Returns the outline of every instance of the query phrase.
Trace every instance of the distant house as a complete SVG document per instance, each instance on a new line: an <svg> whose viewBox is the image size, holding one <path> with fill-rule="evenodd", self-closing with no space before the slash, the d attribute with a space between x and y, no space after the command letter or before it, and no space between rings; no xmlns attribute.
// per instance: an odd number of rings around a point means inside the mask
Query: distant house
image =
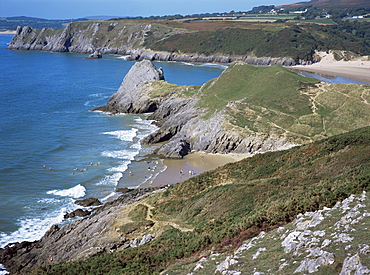
<svg viewBox="0 0 370 275"><path fill-rule="evenodd" d="M305 11L289 11L290 14L302 14L307 12L307 9L303 10Z"/></svg>

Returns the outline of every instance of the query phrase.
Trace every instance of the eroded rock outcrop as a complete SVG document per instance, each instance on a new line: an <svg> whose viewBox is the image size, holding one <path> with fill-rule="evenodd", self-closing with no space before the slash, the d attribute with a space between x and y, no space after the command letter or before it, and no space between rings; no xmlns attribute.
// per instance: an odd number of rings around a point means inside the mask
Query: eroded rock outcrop
<svg viewBox="0 0 370 275"><path fill-rule="evenodd" d="M181 158L193 151L205 151L211 153L228 153L232 152L241 153L265 151L288 148L295 144L289 139L285 137L283 132L279 135L268 133L259 133L247 130L241 132L239 128L230 124L227 115L221 111L215 113L205 120L206 109L197 106L201 96L188 96L183 92L187 86L163 93L153 93L153 83L164 80L163 71L155 67L150 61L145 60L135 64L127 74L117 92L113 94L108 103L94 110L114 113L142 113L153 112L147 118L156 122L160 129L143 139L143 143L149 145L166 142L157 149L156 154L169 158ZM202 93L203 86L198 93Z"/></svg>
<svg viewBox="0 0 370 275"><path fill-rule="evenodd" d="M291 223L267 233L262 231L259 235L251 239L242 245L232 254L213 254L183 268L191 274L299 274L370 274L369 261L370 250L369 241L366 237L370 218L369 208L370 199L365 191L360 195L352 195L341 202L337 202L334 207L301 214Z"/></svg>
<svg viewBox="0 0 370 275"><path fill-rule="evenodd" d="M112 95L107 105L102 106L96 109L101 111L113 113L141 113L152 112L156 110L163 99L161 98L150 98L147 92L149 83L155 81L164 80L164 77L162 69L158 69L149 61L142 61L135 64L127 74L117 92Z"/></svg>
<svg viewBox="0 0 370 275"><path fill-rule="evenodd" d="M154 236L148 235L139 236L131 239L119 230L124 221L121 221L126 206L135 203L142 199L164 190L164 187L147 188L136 189L128 194L123 195L111 202L105 204L99 208L90 216L61 227L57 225L53 225L40 240L33 242L25 242L9 244L0 250L0 261L11 274L31 274L31 271L40 266L59 262L83 259L106 252L111 252L133 246L143 245L153 240Z"/></svg>
<svg viewBox="0 0 370 275"><path fill-rule="evenodd" d="M175 34L189 32L184 29L178 28L160 27L156 25L130 21L122 22L106 22L75 22L68 24L63 30L56 30L48 28L39 29L35 29L28 26L24 27L18 27L15 35L9 44L8 49L25 50L38 50L58 52L64 52L87 53L91 54L96 58L95 52L102 54L117 54L126 56L127 60L135 60L139 61L146 60L189 62L216 63L228 63L239 61L249 64L262 65L273 65L277 64L287 66L298 65L294 59L287 57L278 58L245 56L219 56L213 55L209 56L193 53L181 53L153 51L145 47L147 37L153 35L159 40Z"/></svg>

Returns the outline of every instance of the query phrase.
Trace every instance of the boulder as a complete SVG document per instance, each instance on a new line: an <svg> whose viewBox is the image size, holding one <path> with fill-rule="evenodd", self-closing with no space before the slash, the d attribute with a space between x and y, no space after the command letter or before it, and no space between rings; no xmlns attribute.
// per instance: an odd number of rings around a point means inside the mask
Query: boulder
<svg viewBox="0 0 370 275"><path fill-rule="evenodd" d="M84 217L90 215L91 212L87 210L79 209L77 209L69 213L66 213L64 216L65 219L68 219L76 217Z"/></svg>
<svg viewBox="0 0 370 275"><path fill-rule="evenodd" d="M94 198L85 198L87 199L77 200L74 202L79 205L84 207L97 206L102 205L102 204L98 199Z"/></svg>
<svg viewBox="0 0 370 275"><path fill-rule="evenodd" d="M93 51L95 52L91 54L87 57L85 58L88 59L98 59L102 58L102 54L98 51Z"/></svg>

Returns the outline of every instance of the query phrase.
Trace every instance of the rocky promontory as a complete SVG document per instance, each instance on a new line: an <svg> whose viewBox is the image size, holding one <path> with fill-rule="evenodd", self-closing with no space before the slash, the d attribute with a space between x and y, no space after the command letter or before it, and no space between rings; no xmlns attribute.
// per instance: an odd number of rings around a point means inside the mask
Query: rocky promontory
<svg viewBox="0 0 370 275"><path fill-rule="evenodd" d="M35 29L28 26L17 28L16 33L9 44L8 49L21 50L37 50L59 52L90 53L93 58L96 58L102 54L117 54L125 56L127 60L173 61L184 62L219 63L228 63L239 61L250 64L263 65L273 65L278 64L288 66L300 64L306 62L297 61L290 57L258 57L250 55L208 55L196 53L185 53L151 50L147 41L149 36L153 36L155 40L159 40L164 39L170 36L189 32L184 29L176 28L172 28L165 25L154 24L131 21L125 21L115 22L103 21L101 22L75 22L68 24L63 30L56 30L48 28L39 29ZM94 56L94 51L100 54Z"/></svg>
<svg viewBox="0 0 370 275"><path fill-rule="evenodd" d="M344 91L349 89L348 85L324 84L317 84L317 80L305 78L278 66L259 68L241 63L234 63L218 77L209 81L201 86L180 86L166 82L162 69L158 69L148 60L135 63L127 74L117 92L113 94L107 104L94 109L114 114L119 113L149 113L146 119L153 120L160 129L141 140L146 145L160 144L156 154L169 158L181 158L193 151L204 151L210 153L252 153L279 150L308 142L368 125L366 117L370 110L360 93L351 93L345 102L342 97ZM369 90L364 86L357 85L352 87L368 95ZM352 117L353 124L339 123L342 117ZM357 107L362 109L361 115L352 116ZM334 108L333 101L339 102ZM257 78L255 70L260 71ZM324 109L329 111L324 116ZM330 94L331 101L327 99Z"/></svg>
<svg viewBox="0 0 370 275"><path fill-rule="evenodd" d="M226 114L222 112L217 112L208 119L203 119L207 109L197 106L200 96L189 96L185 93L191 88L186 86L181 87L170 84L164 81L164 75L162 70L155 67L150 61L145 60L135 64L127 74L117 92L113 94L107 104L95 109L95 111L109 112L113 114L120 113L151 113L147 118L154 121L160 127L156 132L146 137L142 142L149 145L166 142L155 152L159 155L170 158L181 158L193 151L204 151L212 153L225 153L234 152L239 153L254 152L258 150L268 151L274 148L287 148L292 146L294 142L285 137L269 133L251 133L247 136L239 133L236 128L232 129ZM201 94L202 87L197 93Z"/></svg>

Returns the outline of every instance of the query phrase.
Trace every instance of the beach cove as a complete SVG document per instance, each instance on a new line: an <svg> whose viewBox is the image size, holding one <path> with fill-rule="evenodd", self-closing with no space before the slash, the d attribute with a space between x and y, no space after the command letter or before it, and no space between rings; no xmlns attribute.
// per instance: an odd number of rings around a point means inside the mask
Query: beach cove
<svg viewBox="0 0 370 275"><path fill-rule="evenodd" d="M12 221L3 214L1 222L5 229L1 230L1 245L16 241L39 239L53 223L63 223L63 215L77 207L73 204L74 199L90 196L96 197L105 202L116 198L115 189L121 187L131 188L175 184L190 177L216 168L230 162L234 162L251 155L215 154L193 153L179 160L173 159L147 159L146 155L153 149L140 146L140 140L156 129L154 126L142 116L135 116L123 114L112 116L103 113L91 112L93 108L106 102L113 93L117 90L122 79L134 62L125 61L119 56L104 56L103 60L84 60L85 55L81 54L13 51L3 51L11 57L30 62L24 67L27 74L32 67L36 75L42 73L37 63L43 58L59 59L51 68L51 72L31 85L37 91L50 93L50 86L44 85L46 80L56 79L61 82L55 84L61 89L58 98L65 100L63 105L51 105L49 110L56 114L56 119L53 123L47 110L42 113L41 122L47 121L47 126L57 126L56 135L52 137L59 141L66 140L72 143L52 144L42 152L30 152L29 157L21 159L21 164L14 163L10 156L3 153L3 159L13 164L1 171L7 176L11 171L21 181L27 183L26 191L27 198L37 189L36 195L32 195L31 203L22 197L22 193L15 196L16 190L12 188L4 201L8 206L11 200L16 201L20 215ZM164 68L166 80L180 85L191 84L201 85L209 79L217 77L226 66L214 64L197 64L158 62L156 66ZM70 103L70 98L82 89L78 82L86 87L85 93L73 110L66 108ZM91 130L98 120L104 125L109 122L110 128L96 132L98 139L93 142ZM82 128L87 125L89 131L85 132L85 136L79 136L65 130L74 125L74 130ZM20 76L15 65L14 68L7 68L13 80ZM14 185L14 176L5 179L2 189L6 189L8 184ZM43 177L46 184L41 190L37 185L40 180L39 176ZM36 162L30 171L22 164ZM30 109L36 110L40 107L34 101ZM40 121L39 115L30 113L36 122ZM69 114L78 113L77 108L83 111L77 116L73 115L67 120ZM50 215L50 211L54 211L51 219L43 219L44 215ZM73 136L64 137L59 135L65 131ZM32 217L35 204L38 216ZM106 144L113 141L113 147L105 148ZM4 45L12 36L4 36ZM28 140L16 140L20 144L26 144ZM33 148L37 148L38 143L31 143ZM75 67L77 63L80 67L77 71ZM35 136L27 139L35 141ZM41 156L41 160L37 160L36 156ZM41 227L34 226L41 222ZM345 79L347 84L352 80ZM86 62L90 62L88 70ZM61 126L60 121L66 121ZM82 147L72 147L77 144ZM49 173L54 173L52 179ZM32 133L37 136L40 132ZM90 122L84 121L86 117ZM77 167L79 172L74 172ZM3 83L9 83L6 79ZM24 171L24 175L18 171ZM8 151L11 146L7 145ZM54 159L57 154L58 160ZM91 70L95 70L94 75Z"/></svg>
<svg viewBox="0 0 370 275"><path fill-rule="evenodd" d="M1 35L0 55L3 72L1 79L2 103L1 137L0 154L3 164L0 170L1 179L0 232L0 248L11 242L33 241L41 238L51 225L65 223L64 214L78 208L73 201L87 197L95 197L104 202L114 199L116 188L124 187L135 188L150 180L165 168L158 159L152 161L157 162L155 171L149 171L147 161L143 159L151 149L142 147L139 141L157 128L145 116L120 114L114 116L91 110L107 101L118 88L123 78L134 62L125 60L121 56L107 55L101 60L87 60L85 54L56 53L36 51L20 51L4 50L13 36ZM221 73L225 66L212 64L194 64L161 62L157 65L164 68L167 80L181 85L192 84L200 85ZM135 172L134 176L125 178L125 173Z"/></svg>

